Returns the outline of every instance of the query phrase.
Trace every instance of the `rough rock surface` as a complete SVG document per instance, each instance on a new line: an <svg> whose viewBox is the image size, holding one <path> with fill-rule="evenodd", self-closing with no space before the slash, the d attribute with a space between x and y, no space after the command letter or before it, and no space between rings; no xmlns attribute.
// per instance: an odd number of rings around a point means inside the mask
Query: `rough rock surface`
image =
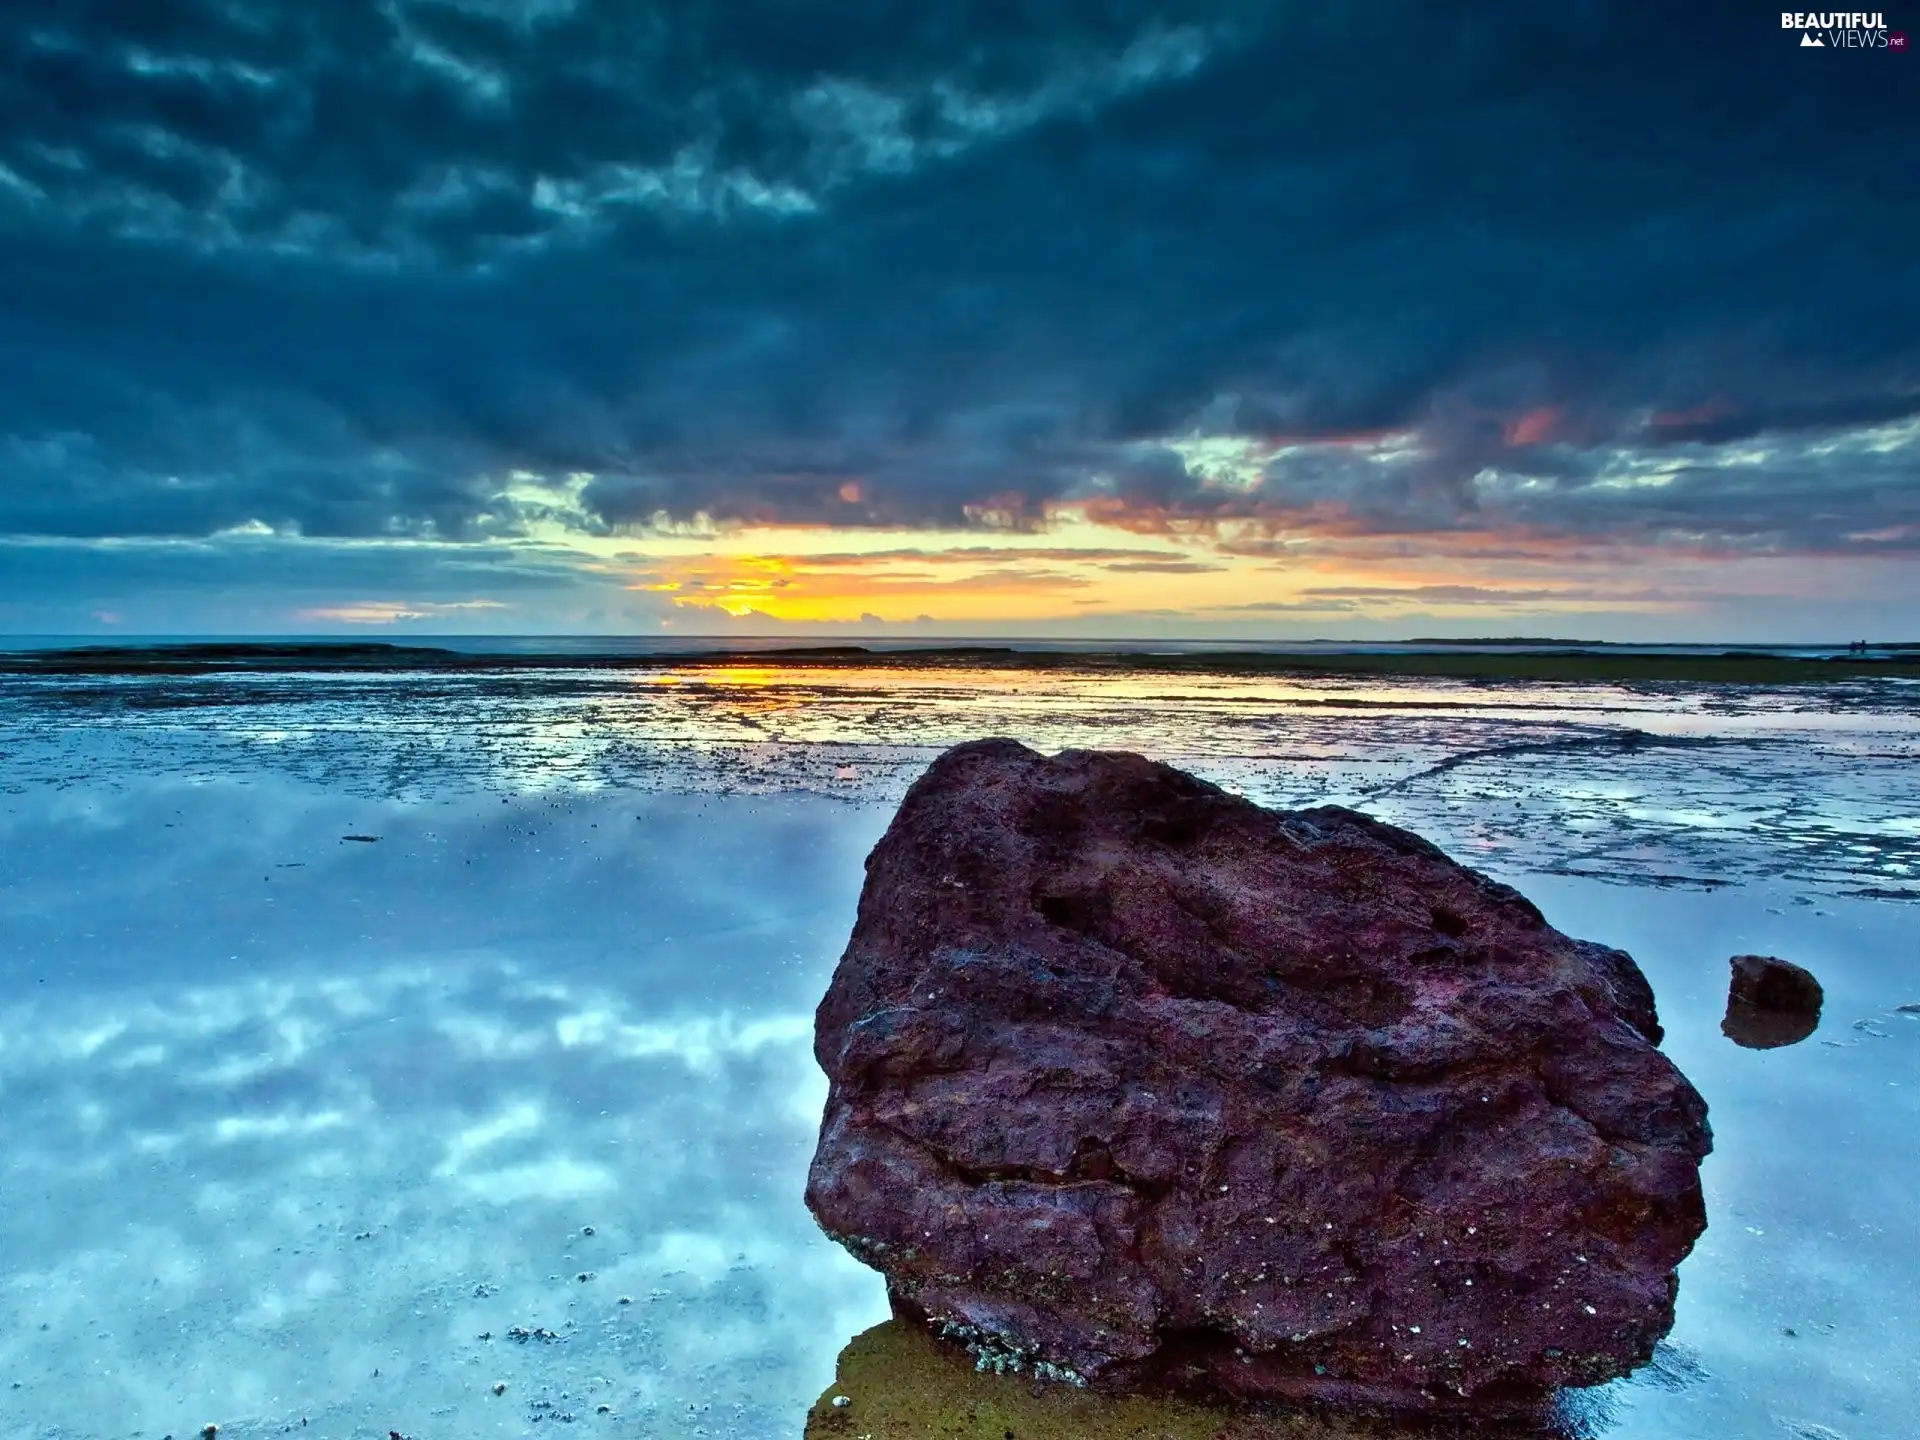
<svg viewBox="0 0 1920 1440"><path fill-rule="evenodd" d="M1406 1411L1525 1410L1558 1385L1599 1383L1646 1361L1672 1321L1677 1266L1706 1224L1697 1167L1711 1145L1702 1098L1662 1054L1651 989L1626 953L1561 935L1518 893L1454 863L1419 837L1338 807L1274 813L1137 755L1070 751L1049 759L1007 740L953 748L916 783L872 856L852 938L816 1017L816 1055L831 1085L806 1199L826 1231L885 1274L896 1309L970 1345L983 1365L1119 1387L1161 1384Z"/></svg>
<svg viewBox="0 0 1920 1440"><path fill-rule="evenodd" d="M1823 1005L1823 989L1815 976L1803 967L1774 957L1741 954L1730 959L1730 1003L1748 1005L1758 1009L1818 1017Z"/></svg>

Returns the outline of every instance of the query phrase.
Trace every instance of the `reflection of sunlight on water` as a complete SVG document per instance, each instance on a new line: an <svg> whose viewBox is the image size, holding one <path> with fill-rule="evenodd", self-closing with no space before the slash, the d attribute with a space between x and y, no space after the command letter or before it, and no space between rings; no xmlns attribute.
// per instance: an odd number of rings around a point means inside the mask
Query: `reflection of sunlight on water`
<svg viewBox="0 0 1920 1440"><path fill-rule="evenodd" d="M1539 868L1596 868L1595 831L1621 836L1605 861L1646 876L1685 874L1703 864L1750 875L1792 874L1803 883L1852 888L1909 884L1920 837L1896 824L1920 809L1920 723L1907 688L1867 680L1812 687L1488 681L1289 672L1150 672L1093 663L1055 670L975 665L742 664L631 670L553 667L526 671L121 679L110 691L172 696L172 705L35 708L33 684L0 695L0 786L145 773L161 753L185 781L237 776L263 767L357 794L422 798L477 792L559 803L630 790L720 793L818 792L853 800L893 801L939 748L984 733L1009 734L1043 749L1117 745L1171 759L1267 804L1362 803L1447 843L1529 857ZM1517 802L1498 827L1456 832L1451 815L1495 787ZM1874 851L1868 865L1837 861L1836 833L1854 822ZM1696 803L1634 807L1626 794L1687 793ZM1744 852L1731 842L1745 825L1757 838ZM1688 853L1713 835L1711 858Z"/></svg>
<svg viewBox="0 0 1920 1440"><path fill-rule="evenodd" d="M1666 807L1629 805L1623 811L1631 818L1651 822L1658 825L1699 829L1731 829L1750 824L1751 820L1703 810Z"/></svg>
<svg viewBox="0 0 1920 1440"><path fill-rule="evenodd" d="M1597 711L1619 714L1690 712L1697 702L1691 695L1654 693L1627 686L1510 683L1497 686L1439 679L1411 683L1381 678L1250 674L1167 675L1126 671L1014 671L992 667L883 668L813 665L802 668L692 666L652 672L629 672L627 683L634 692L667 689L690 722L723 730L729 721L783 718L792 725L783 738L824 740L871 708L909 707L923 719L959 711L1012 723L1090 723L1102 711L1137 714L1137 706L1157 706L1168 719L1198 720L1224 707L1230 714L1322 714L1328 707L1451 712L1466 717L1533 711L1578 714Z"/></svg>
<svg viewBox="0 0 1920 1440"><path fill-rule="evenodd" d="M1892 818L1881 820L1865 817L1850 817L1846 819L1814 818L1806 823L1817 828L1903 838L1920 836L1920 817L1908 818Z"/></svg>

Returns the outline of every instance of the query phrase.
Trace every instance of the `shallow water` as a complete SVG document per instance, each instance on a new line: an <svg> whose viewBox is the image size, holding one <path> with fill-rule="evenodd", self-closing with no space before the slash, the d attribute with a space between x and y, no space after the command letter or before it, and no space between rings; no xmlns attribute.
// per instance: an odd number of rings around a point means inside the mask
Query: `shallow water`
<svg viewBox="0 0 1920 1440"><path fill-rule="evenodd" d="M0 1436L281 1435L521 1436L565 1413L588 1435L795 1437L842 1344L886 1312L879 1281L818 1235L799 1198L825 1087L809 1053L811 1013L850 926L864 858L909 779L944 744L981 733L1148 750L1268 801L1361 803L1527 891L1560 928L1631 949L1656 985L1673 1057L1709 1097L1717 1147L1705 1170L1712 1227L1684 1268L1679 1322L1658 1366L1586 1399L1597 1432L1630 1440L1782 1434L1867 1440L1911 1435L1920 1315L1920 1015L1920 909L1920 697L1869 687L1765 691L1184 677L1177 683L1051 676L1021 684L949 669L893 676L772 669L730 674L346 677L6 684L0 710ZM1822 1028L1791 1049L1744 1051L1719 1034L1729 954L1775 952L1810 966L1828 988Z"/></svg>

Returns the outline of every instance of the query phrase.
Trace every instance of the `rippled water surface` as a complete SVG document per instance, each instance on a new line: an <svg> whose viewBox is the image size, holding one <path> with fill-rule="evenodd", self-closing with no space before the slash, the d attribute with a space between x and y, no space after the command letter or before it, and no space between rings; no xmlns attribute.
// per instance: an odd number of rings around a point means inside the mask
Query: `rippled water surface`
<svg viewBox="0 0 1920 1440"><path fill-rule="evenodd" d="M741 667L0 680L0 1436L229 1436L521 1436L573 1415L573 1434L795 1436L847 1339L885 1314L879 1281L819 1236L798 1198L825 1087L809 1053L811 1013L850 926L864 858L908 782L941 747L983 734L1145 750L1271 803L1349 802L1409 827L1529 893L1561 929L1628 947L1654 980L1674 1057L1709 1098L1718 1148L1706 1167L1711 1227L1684 1270L1679 1323L1657 1366L1586 1400L1592 1429L1621 1440L1774 1435L1875 1440L1911 1435L1920 1385L1920 1012L1920 848L1920 695L1894 681L1779 689L1534 684L938 667ZM1728 955L1775 952L1812 967L1828 988L1823 1026L1797 1047L1744 1051L1719 1033Z"/></svg>

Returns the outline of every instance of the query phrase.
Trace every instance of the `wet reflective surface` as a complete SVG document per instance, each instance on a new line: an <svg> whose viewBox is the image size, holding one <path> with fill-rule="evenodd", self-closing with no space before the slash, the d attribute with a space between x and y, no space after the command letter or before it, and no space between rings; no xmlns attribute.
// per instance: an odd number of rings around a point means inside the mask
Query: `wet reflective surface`
<svg viewBox="0 0 1920 1440"><path fill-rule="evenodd" d="M908 780L945 743L983 733L1148 750L1274 803L1357 802L1525 890L1562 929L1629 948L1655 983L1672 1055L1710 1100L1717 1147L1705 1170L1711 1227L1683 1272L1679 1323L1654 1368L1580 1400L1590 1433L1618 1436L1907 1436L1920 1383L1920 1146L1920 972L1920 810L1914 696L1853 686L1822 692L1200 680L1152 693L1121 680L791 676L735 675L299 678L5 685L0 699L0 1435L275 1435L435 1437L539 1434L568 1414L581 1434L798 1436L844 1345L886 1315L879 1281L818 1235L799 1198L825 1086L809 1054L811 1015L851 923L864 858ZM1745 1050L1722 1034L1729 955L1775 954L1809 967L1827 992L1819 1030L1791 1048Z"/></svg>
<svg viewBox="0 0 1920 1440"><path fill-rule="evenodd" d="M0 675L1 786L62 785L156 773L215 779L264 769L340 793L433 800L460 793L593 792L608 789L815 794L891 803L940 749L985 734L1010 734L1049 752L1072 746L1130 748L1189 765L1260 800L1279 804L1354 803L1417 829L1450 834L1463 853L1541 870L1650 884L1702 887L1759 879L1864 896L1920 897L1920 681L1848 678L1817 686L1577 683L1295 674L1164 673L1109 661L1031 669L1003 666L742 663L633 670L554 666L515 669L78 676Z"/></svg>

